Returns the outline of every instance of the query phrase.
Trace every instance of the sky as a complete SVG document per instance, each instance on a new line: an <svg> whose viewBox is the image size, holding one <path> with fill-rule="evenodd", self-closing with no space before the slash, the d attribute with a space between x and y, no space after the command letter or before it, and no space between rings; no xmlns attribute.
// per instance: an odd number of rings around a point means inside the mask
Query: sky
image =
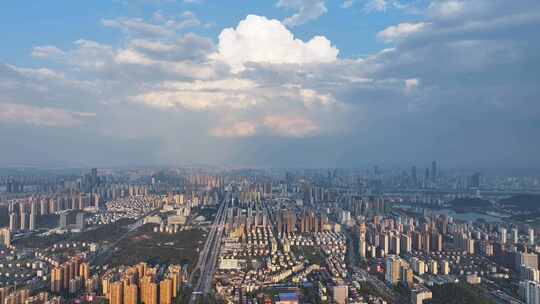
<svg viewBox="0 0 540 304"><path fill-rule="evenodd" d="M0 4L0 93L0 166L41 166L220 165L266 167L356 167L368 165L427 165L434 159L447 168L540 168L540 44L537 33L540 26L540 2L536 0L240 0L115 0L73 1L18 0Z"/></svg>

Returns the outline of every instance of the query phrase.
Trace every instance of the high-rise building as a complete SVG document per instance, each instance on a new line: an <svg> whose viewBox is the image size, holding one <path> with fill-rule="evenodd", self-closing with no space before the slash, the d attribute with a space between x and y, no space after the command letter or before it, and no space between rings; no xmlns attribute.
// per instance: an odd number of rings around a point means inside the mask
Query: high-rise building
<svg viewBox="0 0 540 304"><path fill-rule="evenodd" d="M85 226L85 213L83 212L78 212L76 216L76 225L77 229L82 230L80 231L84 230Z"/></svg>
<svg viewBox="0 0 540 304"><path fill-rule="evenodd" d="M428 289L422 285L418 285L411 289L411 303L414 304L422 304L427 300L432 299L432 292Z"/></svg>
<svg viewBox="0 0 540 304"><path fill-rule="evenodd" d="M3 228L1 229L0 230L0 236L2 244L6 247L10 247L11 245L11 231L7 228Z"/></svg>
<svg viewBox="0 0 540 304"><path fill-rule="evenodd" d="M522 280L531 281L540 282L540 271L537 269L533 269L533 268L522 265L519 271L520 277Z"/></svg>
<svg viewBox="0 0 540 304"><path fill-rule="evenodd" d="M418 231L413 231L412 234L412 248L417 251L422 250L422 234Z"/></svg>
<svg viewBox="0 0 540 304"><path fill-rule="evenodd" d="M389 253L389 238L387 233L381 233L379 237L379 246L383 251L385 256L386 255Z"/></svg>
<svg viewBox="0 0 540 304"><path fill-rule="evenodd" d="M14 290L8 290L8 294L5 295L4 299L4 303L7 304L20 304L27 303L29 299L30 293L30 292L29 288L22 288L24 289Z"/></svg>
<svg viewBox="0 0 540 304"><path fill-rule="evenodd" d="M48 203L49 203L47 199L41 199L40 202L40 206L39 210L40 215L46 215L48 212Z"/></svg>
<svg viewBox="0 0 540 304"><path fill-rule="evenodd" d="M69 288L69 281L71 278L71 268L69 264L67 263L65 263L60 266L62 269L63 278L62 279L62 288L65 290Z"/></svg>
<svg viewBox="0 0 540 304"><path fill-rule="evenodd" d="M437 173L438 175L437 169L437 165L436 161L433 161L431 165L431 174L430 172L431 180L434 182L438 181L437 180Z"/></svg>
<svg viewBox="0 0 540 304"><path fill-rule="evenodd" d="M511 229L511 239L513 244L514 244L518 243L519 239L519 236L518 229L514 227L514 228Z"/></svg>
<svg viewBox="0 0 540 304"><path fill-rule="evenodd" d="M5 300L6 298L11 292L12 287L0 287L0 303L5 303Z"/></svg>
<svg viewBox="0 0 540 304"><path fill-rule="evenodd" d="M160 287L159 285L160 291L160 299L159 303L162 304L172 304L173 291L172 280L168 278L166 278L160 282Z"/></svg>
<svg viewBox="0 0 540 304"><path fill-rule="evenodd" d="M169 276L170 276L172 280L173 294L173 298L176 298L180 289L182 285L182 270L180 266L176 265L172 265L170 266L169 267Z"/></svg>
<svg viewBox="0 0 540 304"><path fill-rule="evenodd" d="M438 264L436 260L431 260L429 263L429 270L431 274L436 275L438 274Z"/></svg>
<svg viewBox="0 0 540 304"><path fill-rule="evenodd" d="M80 264L79 269L79 276L85 280L87 280L90 276L90 271L88 263L84 262Z"/></svg>
<svg viewBox="0 0 540 304"><path fill-rule="evenodd" d="M519 293L522 299L525 303L526 304L536 304L540 303L540 284L536 282L532 281L523 281L519 283Z"/></svg>
<svg viewBox="0 0 540 304"><path fill-rule="evenodd" d="M402 265L400 272L400 278L403 283L410 287L411 286L413 285L413 271L408 265L404 266Z"/></svg>
<svg viewBox="0 0 540 304"><path fill-rule="evenodd" d="M109 303L110 304L123 304L123 286L122 282L118 281L110 284Z"/></svg>
<svg viewBox="0 0 540 304"><path fill-rule="evenodd" d="M29 216L29 230L33 231L36 230L37 226L37 216L35 212L31 212Z"/></svg>
<svg viewBox="0 0 540 304"><path fill-rule="evenodd" d="M529 267L533 269L538 269L538 258L537 254L533 253L519 252L515 254L515 270L519 270L522 265L526 267Z"/></svg>
<svg viewBox="0 0 540 304"><path fill-rule="evenodd" d="M390 284L396 284L399 282L400 274L401 261L400 260L397 256L393 255L389 255L386 259L386 269L385 280Z"/></svg>
<svg viewBox="0 0 540 304"><path fill-rule="evenodd" d="M64 229L67 228L68 224L68 213L64 211L60 213L59 222L59 227Z"/></svg>
<svg viewBox="0 0 540 304"><path fill-rule="evenodd" d="M401 251L400 248L400 241L401 241L399 236L395 235L391 237L391 248L392 253L399 256Z"/></svg>
<svg viewBox="0 0 540 304"><path fill-rule="evenodd" d="M125 284L124 287L124 304L137 304L138 302L138 288L136 284Z"/></svg>
<svg viewBox="0 0 540 304"><path fill-rule="evenodd" d="M422 239L423 251L427 253L429 253L431 250L431 238L429 233L428 232L424 232L423 234L422 232Z"/></svg>
<svg viewBox="0 0 540 304"><path fill-rule="evenodd" d="M72 294L78 293L82 286L82 280L80 277L76 277L69 280L69 293Z"/></svg>
<svg viewBox="0 0 540 304"><path fill-rule="evenodd" d="M279 233L290 234L294 232L295 231L296 217L295 213L292 211L282 211L278 216L277 224L278 232Z"/></svg>
<svg viewBox="0 0 540 304"><path fill-rule="evenodd" d="M402 234L401 237L401 243L400 247L403 252L406 253L410 253L412 250L412 244L411 237L405 234Z"/></svg>
<svg viewBox="0 0 540 304"><path fill-rule="evenodd" d="M415 272L419 275L423 275L425 272L425 265L424 261L419 259L415 257L415 258L412 259L412 267L414 271Z"/></svg>
<svg viewBox="0 0 540 304"><path fill-rule="evenodd" d="M476 243L474 239L467 239L466 242L466 250L469 255L474 255L475 253L475 245Z"/></svg>
<svg viewBox="0 0 540 304"><path fill-rule="evenodd" d="M418 186L418 181L417 170L416 166L412 166L411 171L411 177L413 186L416 187Z"/></svg>
<svg viewBox="0 0 540 304"><path fill-rule="evenodd" d="M348 286L346 285L337 285L333 287L333 297L334 303L339 304L346 304L348 299Z"/></svg>
<svg viewBox="0 0 540 304"><path fill-rule="evenodd" d="M507 241L507 232L506 228L502 227L499 230L499 243L505 245Z"/></svg>
<svg viewBox="0 0 540 304"><path fill-rule="evenodd" d="M146 304L157 304L158 302L158 284L155 283L151 275L145 275L141 280L140 285L140 289L141 301Z"/></svg>
<svg viewBox="0 0 540 304"><path fill-rule="evenodd" d="M158 302L158 284L153 282L152 282L148 284L148 287L146 292L147 294L147 302L144 303L147 304L157 304Z"/></svg>
<svg viewBox="0 0 540 304"><path fill-rule="evenodd" d="M56 267L52 269L51 273L51 277L50 281L51 285L50 290L54 293L59 293L62 291L63 287L63 281L64 275L63 273L64 269L60 267Z"/></svg>
<svg viewBox="0 0 540 304"><path fill-rule="evenodd" d="M471 188L479 188L481 185L481 174L477 172L470 177L469 186Z"/></svg>
<svg viewBox="0 0 540 304"><path fill-rule="evenodd" d="M27 230L28 226L27 227L28 221L28 213L27 215L26 211L21 211L20 216L20 230L25 231L23 230Z"/></svg>
<svg viewBox="0 0 540 304"><path fill-rule="evenodd" d="M448 275L450 272L449 262L445 260L443 260L441 264L441 274L444 275Z"/></svg>
<svg viewBox="0 0 540 304"><path fill-rule="evenodd" d="M441 234L436 232L433 232L432 235L431 244L432 242L431 247L433 251L437 251L439 252L443 251L443 239Z"/></svg>
<svg viewBox="0 0 540 304"><path fill-rule="evenodd" d="M364 260L366 259L366 242L365 238L360 238L359 241L359 254L361 259Z"/></svg>
<svg viewBox="0 0 540 304"><path fill-rule="evenodd" d="M530 246L534 246L535 242L535 232L533 228L529 228L528 231L528 238L529 244Z"/></svg>

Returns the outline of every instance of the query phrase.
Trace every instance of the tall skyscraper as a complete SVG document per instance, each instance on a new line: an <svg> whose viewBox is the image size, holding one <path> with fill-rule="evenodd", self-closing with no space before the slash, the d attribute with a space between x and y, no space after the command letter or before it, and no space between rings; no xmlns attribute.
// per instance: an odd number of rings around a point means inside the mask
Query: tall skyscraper
<svg viewBox="0 0 540 304"><path fill-rule="evenodd" d="M438 181L437 180L437 173L438 175L437 169L437 165L436 161L433 161L431 165L431 174L430 172L431 180L434 182Z"/></svg>
<svg viewBox="0 0 540 304"><path fill-rule="evenodd" d="M418 186L418 183L417 170L416 166L412 166L411 171L411 176L412 182L414 187Z"/></svg>

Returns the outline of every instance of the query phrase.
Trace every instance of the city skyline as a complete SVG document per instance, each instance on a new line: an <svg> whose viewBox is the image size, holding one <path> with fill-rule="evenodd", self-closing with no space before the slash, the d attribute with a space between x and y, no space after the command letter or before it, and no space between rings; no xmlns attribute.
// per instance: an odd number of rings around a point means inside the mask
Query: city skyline
<svg viewBox="0 0 540 304"><path fill-rule="evenodd" d="M55 173L9 177L0 171L0 246L3 250L0 256L0 302L50 304L73 302L100 302L112 304L251 303L264 304L301 303L376 304L494 303L540 304L539 239L540 176L484 176L480 174L450 174L434 160L420 174L415 166L409 172L386 172L378 165L369 170L231 170L210 168L124 169L94 168L78 173Z"/></svg>
<svg viewBox="0 0 540 304"><path fill-rule="evenodd" d="M215 1L175 1L140 0L102 2L83 5L64 0L52 3L24 1L3 5L0 15L5 24L0 30L6 46L0 50L0 138L3 143L0 167L24 166L47 167L159 166L199 164L265 167L343 167L417 165L420 175L427 160L435 159L448 168L493 169L540 169L540 143L533 138L539 131L540 108L536 100L539 93L537 78L539 46L535 36L540 8L538 1L437 0L407 1L234 1L226 7Z"/></svg>

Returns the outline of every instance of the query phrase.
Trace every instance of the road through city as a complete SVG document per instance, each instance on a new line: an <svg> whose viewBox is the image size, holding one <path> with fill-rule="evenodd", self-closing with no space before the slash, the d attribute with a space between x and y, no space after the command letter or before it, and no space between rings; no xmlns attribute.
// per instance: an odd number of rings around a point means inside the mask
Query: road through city
<svg viewBox="0 0 540 304"><path fill-rule="evenodd" d="M225 224L228 204L227 200L225 200L221 203L209 233L202 251L200 252L198 261L190 276L190 283L195 279L194 273L199 272L200 274L194 286L192 294L189 303L192 304L196 303L199 298L204 299L210 290L212 280L218 255Z"/></svg>

